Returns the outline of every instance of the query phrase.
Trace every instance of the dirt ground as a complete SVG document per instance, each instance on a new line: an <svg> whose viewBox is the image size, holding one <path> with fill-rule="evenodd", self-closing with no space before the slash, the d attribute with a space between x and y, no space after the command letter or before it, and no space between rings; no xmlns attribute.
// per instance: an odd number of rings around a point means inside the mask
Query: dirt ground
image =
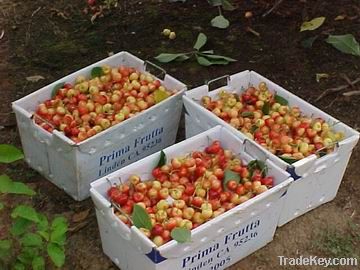
<svg viewBox="0 0 360 270"><path fill-rule="evenodd" d="M0 142L21 145L10 103L61 77L108 56L108 52L128 51L142 58L150 60L159 53L190 51L198 33L203 31L208 37L209 41L205 48L214 49L216 53L230 56L238 61L227 66L209 67L198 66L194 61L162 65L170 74L186 83L190 87L202 84L208 79L249 69L254 70L274 81L355 129L360 129L360 96L345 97L340 93L331 94L316 103L315 99L326 89L346 84L343 74L352 80L360 77L360 57L343 54L323 41L328 34L342 34L351 33L360 41L360 2L356 0L327 1L323 0L287 0L264 19L261 15L275 4L273 0L233 0L238 8L234 11L224 13L232 23L227 30L213 29L208 23L217 13L217 9L210 7L205 0L189 0L184 3L169 3L165 0L119 1L120 7L91 24L89 15L84 14L83 9L87 6L85 0L78 1L64 0L57 1L41 0L0 0L0 34L3 29L5 34L0 40ZM278 256L296 257L300 255L315 255L323 257L360 257L360 178L360 145L354 151L336 199L278 229L273 242L229 268L254 270L271 269L323 269L319 266L307 267L280 267ZM90 209L89 215L79 222L71 222L66 252L66 263L63 269L76 269L98 270L117 269L107 257L103 255L95 216L91 200L76 202L27 166L26 162L18 162L12 165L0 167L2 173L31 184L39 194L29 202L50 217L60 213L72 220L74 214ZM313 32L298 32L302 21L319 16L326 16L325 24ZM177 38L171 42L159 33L165 28L176 30ZM301 47L301 41L315 35L319 36L311 49ZM10 223L3 211L0 221L0 237ZM26 76L40 75L45 78L34 83L27 81ZM317 82L315 73L328 73L330 77ZM244 19L244 12L251 10L254 15L252 19ZM184 123L179 130L179 139L184 138ZM261 35L257 36L246 31L249 26ZM15 205L17 200L8 199L9 205ZM334 20L339 15L344 15L344 20ZM334 269L360 269L347 267L331 268Z"/></svg>

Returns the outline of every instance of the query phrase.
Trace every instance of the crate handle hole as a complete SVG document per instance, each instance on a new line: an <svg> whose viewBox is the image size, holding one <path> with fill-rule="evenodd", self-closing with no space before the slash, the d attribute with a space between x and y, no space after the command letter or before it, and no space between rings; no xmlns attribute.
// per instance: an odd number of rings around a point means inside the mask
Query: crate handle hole
<svg viewBox="0 0 360 270"><path fill-rule="evenodd" d="M106 140L104 144L105 147L112 145L112 142L108 140Z"/></svg>
<svg viewBox="0 0 360 270"><path fill-rule="evenodd" d="M318 173L322 171L328 167L325 165L320 165L319 167L315 169L315 173Z"/></svg>

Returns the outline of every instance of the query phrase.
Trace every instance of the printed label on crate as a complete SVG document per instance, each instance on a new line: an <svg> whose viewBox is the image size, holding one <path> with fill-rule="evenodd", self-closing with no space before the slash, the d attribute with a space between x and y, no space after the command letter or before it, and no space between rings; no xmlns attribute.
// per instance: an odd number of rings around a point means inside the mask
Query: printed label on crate
<svg viewBox="0 0 360 270"><path fill-rule="evenodd" d="M261 224L260 218L245 225L226 233L211 244L183 258L181 262L181 269L188 270L217 270L222 269L230 265L230 263L235 261L244 254L245 250L243 249L245 245L256 240L255 240L259 234L259 228Z"/></svg>
<svg viewBox="0 0 360 270"><path fill-rule="evenodd" d="M140 158L150 154L160 146L164 140L164 136L165 134L163 125L159 127L153 128L136 137L131 139L129 144L125 145L121 145L119 148L110 150L99 157L98 164L98 177L104 176L122 167L127 164L134 162Z"/></svg>

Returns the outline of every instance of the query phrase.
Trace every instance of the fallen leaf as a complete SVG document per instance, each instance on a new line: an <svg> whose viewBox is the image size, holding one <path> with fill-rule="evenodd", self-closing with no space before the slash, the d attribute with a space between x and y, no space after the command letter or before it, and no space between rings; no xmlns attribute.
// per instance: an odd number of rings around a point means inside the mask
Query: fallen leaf
<svg viewBox="0 0 360 270"><path fill-rule="evenodd" d="M87 209L87 210L82 211L78 213L75 213L72 217L72 222L78 223L79 222L83 221L89 216L90 210L91 209Z"/></svg>
<svg viewBox="0 0 360 270"><path fill-rule="evenodd" d="M319 83L321 79L328 78L330 77L330 75L326 73L317 73L316 76L316 81Z"/></svg>
<svg viewBox="0 0 360 270"><path fill-rule="evenodd" d="M333 20L337 21L344 20L346 17L346 15L339 15Z"/></svg>
<svg viewBox="0 0 360 270"><path fill-rule="evenodd" d="M37 81L45 79L43 76L39 75L32 75L34 76L30 76L26 77L26 80L32 82L37 82Z"/></svg>
<svg viewBox="0 0 360 270"><path fill-rule="evenodd" d="M327 39L324 41L330 44L338 50L342 52L347 54L351 54L356 56L360 56L360 45L352 34L347 34L343 35L329 35Z"/></svg>
<svg viewBox="0 0 360 270"><path fill-rule="evenodd" d="M310 21L306 21L302 23L301 27L300 32L307 31L311 31L316 29L320 27L324 22L326 18L324 17L317 17Z"/></svg>
<svg viewBox="0 0 360 270"><path fill-rule="evenodd" d="M78 223L74 226L69 228L68 231L72 233L75 233L86 227L89 223L90 225L90 220L86 220L88 221L84 221L80 223Z"/></svg>

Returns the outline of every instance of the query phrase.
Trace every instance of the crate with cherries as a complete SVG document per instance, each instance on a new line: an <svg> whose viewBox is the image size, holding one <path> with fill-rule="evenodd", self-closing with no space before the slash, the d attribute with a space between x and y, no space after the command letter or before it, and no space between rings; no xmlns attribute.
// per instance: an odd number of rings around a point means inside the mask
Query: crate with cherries
<svg viewBox="0 0 360 270"><path fill-rule="evenodd" d="M157 168L152 169L152 179L141 179L135 174L130 176L127 182L111 187L107 193L109 199L112 203L120 220L129 226L134 225L139 229L159 247L172 239L182 242L190 240L191 235L190 230L195 228L208 221L262 193L273 187L274 183L273 177L267 175L267 167L262 161L254 160L246 164L230 150L224 149L219 141L214 141L202 151L195 151L184 157L173 158L170 162L166 164L166 155L162 152Z"/></svg>

